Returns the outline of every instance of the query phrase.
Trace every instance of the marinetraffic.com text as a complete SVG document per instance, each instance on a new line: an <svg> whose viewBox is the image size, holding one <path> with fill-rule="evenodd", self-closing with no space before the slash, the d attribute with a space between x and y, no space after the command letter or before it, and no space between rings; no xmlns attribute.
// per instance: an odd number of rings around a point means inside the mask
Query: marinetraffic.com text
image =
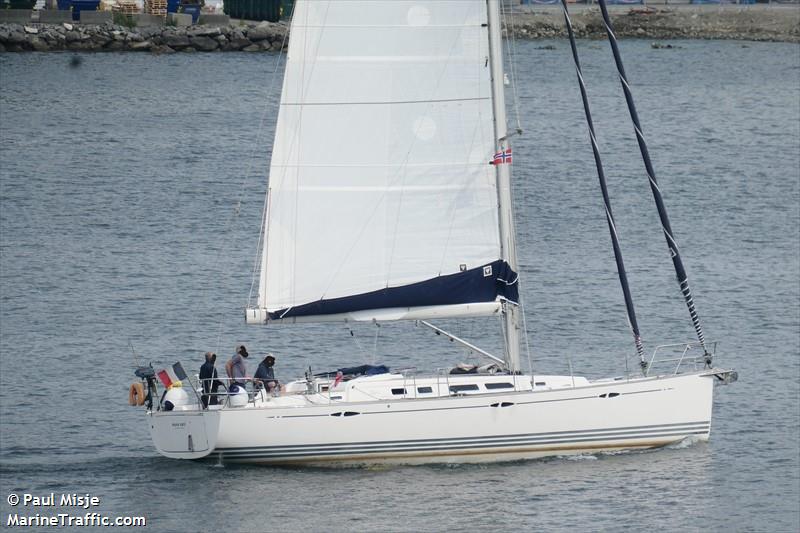
<svg viewBox="0 0 800 533"><path fill-rule="evenodd" d="M101 505L100 497L89 494L65 493L60 494L52 493L41 495L26 493L19 494L13 492L7 496L6 502L17 512L9 512L4 523L8 527L147 527L146 516L109 516L93 510Z"/></svg>

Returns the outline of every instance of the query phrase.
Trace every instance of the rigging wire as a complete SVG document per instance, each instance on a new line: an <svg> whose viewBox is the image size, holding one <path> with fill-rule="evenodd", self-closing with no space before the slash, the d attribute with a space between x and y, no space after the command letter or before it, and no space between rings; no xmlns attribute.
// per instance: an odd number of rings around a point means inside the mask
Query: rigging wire
<svg viewBox="0 0 800 533"><path fill-rule="evenodd" d="M525 308L523 304L523 298L522 294L523 290L518 276L518 285L520 297L519 296L520 302L519 303L521 311L523 330L523 335L528 366L529 372L533 382L533 371L532 358L528 336L528 330L527 326Z"/></svg>
<svg viewBox="0 0 800 533"><path fill-rule="evenodd" d="M615 222L613 215L603 166L597 141L588 99L585 81L583 76L573 29L567 6L567 0L561 0L565 24L568 34L580 90L598 178L602 194L607 222L611 238L619 279L625 302L629 326L633 334L635 347L640 359L640 364L644 372L646 368L645 356L632 297L627 277Z"/></svg>
<svg viewBox="0 0 800 533"><path fill-rule="evenodd" d="M520 99L518 94L517 85L516 62L517 60L515 20L513 14L513 6L507 12L505 2L500 1L501 16L506 32L506 50L508 50L508 60L512 93L512 98L515 116L516 126L516 132L522 134L520 106ZM517 276L519 299L518 304L522 318L523 332L525 348L529 372L533 377L533 368L526 318L525 308L523 302L523 292L520 272Z"/></svg>
<svg viewBox="0 0 800 533"><path fill-rule="evenodd" d="M231 223L239 217L246 187L252 172L256 149L259 147L263 132L269 105L269 98L265 98L257 131L250 153L247 159L247 164L239 191L233 214L228 218L219 239L225 238ZM284 35L271 77L270 84L266 92L267 96L274 93L275 82L288 36L288 29ZM225 315L225 311L221 309L220 314L218 333L216 343L216 351L220 351ZM218 253L211 271L216 269L226 248L224 244L218 247ZM253 277L248 298L248 304L252 295L253 284L255 278ZM266 206L262 213L262 224L264 224L266 213ZM258 242L260 246L262 232L260 230ZM268 195L265 195L265 207L267 204ZM227 239L222 243L229 243L231 239Z"/></svg>
<svg viewBox="0 0 800 533"><path fill-rule="evenodd" d="M377 356L377 351L378 341L381 329L380 330L381 326L379 322L375 321L374 324L376 327L375 337L374 340L372 356L372 360L371 364L374 365L376 364Z"/></svg>
<svg viewBox="0 0 800 533"><path fill-rule="evenodd" d="M348 324L347 327L351 337L354 341L359 349L362 353L364 357L364 362L368 362L369 352L365 349L356 336L354 331Z"/></svg>
<svg viewBox="0 0 800 533"><path fill-rule="evenodd" d="M609 16L605 0L599 0L603 20L628 108L631 119L633 123L637 141L660 219L662 228L673 263L680 289L688 309L692 323L700 344L703 349L706 367L710 369L712 362L712 355L708 352L700 319L695 308L687 274L676 242L674 238L666 209L650 158L649 153L632 94L623 65L617 42Z"/></svg>
<svg viewBox="0 0 800 533"><path fill-rule="evenodd" d="M512 98L515 116L516 128L516 133L522 133L520 108L519 99L517 88L516 61L517 54L516 49L516 30L513 13L513 7L511 7L507 17L505 2L500 1L501 16L506 32L505 36L509 59L509 69L511 74L510 78L512 91Z"/></svg>
<svg viewBox="0 0 800 533"><path fill-rule="evenodd" d="M266 258L262 256L267 252L261 247L266 247L268 225L269 209L271 198L271 189L268 185L263 204L261 222L251 276L250 288L245 307L249 307L253 300L253 291L257 280L259 276L259 267ZM284 35L276 63L276 67L273 74L268 94L274 92L274 84L276 79L277 69L283 54L290 33L289 29L294 18L294 10L297 4L293 2L288 19L287 30ZM254 150L259 146L260 134L266 114L266 107L261 118L261 123L259 127L259 134L255 143L249 161L252 162ZM280 94L279 96L278 108L280 108ZM269 186L269 175L266 180Z"/></svg>

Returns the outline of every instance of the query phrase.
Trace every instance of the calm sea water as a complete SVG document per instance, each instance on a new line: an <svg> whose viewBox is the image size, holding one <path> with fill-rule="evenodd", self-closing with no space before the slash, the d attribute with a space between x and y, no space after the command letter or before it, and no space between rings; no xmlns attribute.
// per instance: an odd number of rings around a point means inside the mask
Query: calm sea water
<svg viewBox="0 0 800 533"><path fill-rule="evenodd" d="M654 160L708 336L720 340L719 363L739 369L740 382L717 390L711 442L686 443L663 450L498 464L332 470L225 466L164 460L152 448L141 410L126 406L135 356L160 364L179 360L196 370L204 350L217 350L224 361L238 342L278 354L278 374L290 378L310 365L319 370L368 361L431 370L463 360L464 354L410 325L364 326L350 332L340 326L245 328L241 313L249 292L279 85L277 56L230 54L153 56L133 54L85 55L74 69L67 54L0 54L0 481L2 522L13 509L6 501L8 493L88 493L100 497L103 515L145 515L150 531L229 531L288 530L425 531L473 529L798 531L800 522L800 53L796 44L678 41L673 49L653 49L647 41L625 41L622 49ZM519 105L524 135L515 140L515 192L531 358L537 372L568 372L567 353L577 371L595 377L621 374L632 351L567 42L518 42ZM606 43L581 42L582 58L642 329L648 347L692 339L692 330L676 284ZM446 326L497 351L496 325L467 320Z"/></svg>

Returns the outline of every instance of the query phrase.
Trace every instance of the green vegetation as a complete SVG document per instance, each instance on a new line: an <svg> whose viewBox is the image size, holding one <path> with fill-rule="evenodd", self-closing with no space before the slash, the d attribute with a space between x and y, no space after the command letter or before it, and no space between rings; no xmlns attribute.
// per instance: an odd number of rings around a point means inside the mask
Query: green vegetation
<svg viewBox="0 0 800 533"><path fill-rule="evenodd" d="M132 16L122 13L115 12L113 15L113 20L114 24L122 26L129 28L133 28L137 26L136 20L134 20Z"/></svg>

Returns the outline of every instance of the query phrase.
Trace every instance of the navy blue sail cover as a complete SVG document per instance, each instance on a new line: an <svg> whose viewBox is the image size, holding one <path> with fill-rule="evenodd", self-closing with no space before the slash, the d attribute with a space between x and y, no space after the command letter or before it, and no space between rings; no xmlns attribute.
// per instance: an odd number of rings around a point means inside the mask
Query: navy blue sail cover
<svg viewBox="0 0 800 533"><path fill-rule="evenodd" d="M295 317L346 313L372 309L398 308L491 302L501 297L516 303L518 299L518 276L504 260L498 260L483 266L399 287L386 288L361 294L338 298L325 299L269 313L270 320Z"/></svg>

